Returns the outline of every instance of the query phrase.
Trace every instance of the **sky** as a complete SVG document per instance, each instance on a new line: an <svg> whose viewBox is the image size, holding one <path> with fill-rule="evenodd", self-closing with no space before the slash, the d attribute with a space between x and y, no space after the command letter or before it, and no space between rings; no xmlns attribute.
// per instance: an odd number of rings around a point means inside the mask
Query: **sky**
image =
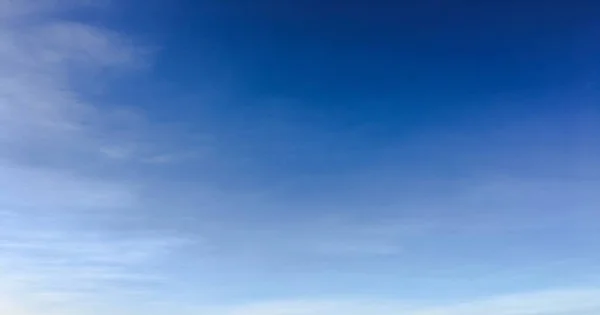
<svg viewBox="0 0 600 315"><path fill-rule="evenodd" d="M160 315L367 315L589 315L600 313L600 177L599 3L592 1L473 1L469 0L381 1L278 1L0 0L0 313L8 315Z"/></svg>

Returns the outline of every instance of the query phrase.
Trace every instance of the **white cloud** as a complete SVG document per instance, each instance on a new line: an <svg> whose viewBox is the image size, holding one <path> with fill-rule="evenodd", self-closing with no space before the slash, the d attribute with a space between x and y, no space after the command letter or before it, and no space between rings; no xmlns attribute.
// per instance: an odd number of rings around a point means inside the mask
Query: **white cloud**
<svg viewBox="0 0 600 315"><path fill-rule="evenodd" d="M57 14L88 3L75 1L16 1L0 0L0 278L0 313L13 315L26 314L68 314L78 303L89 302L104 295L142 292L143 285L163 281L157 269L163 258L185 242L179 236L141 228L134 229L112 228L114 224L130 218L130 211L141 207L140 183L123 176L107 176L94 167L99 164L111 166L118 173L118 166L114 161L126 158L134 162L143 160L157 153L140 149L139 134L144 134L134 123L136 118L90 104L74 85L82 75L95 74L97 70L108 68L120 70L134 68L145 61L145 50L137 47L126 37L103 28L57 18ZM132 137L124 136L116 127L121 127ZM123 152L128 151L116 157L114 152Z"/></svg>
<svg viewBox="0 0 600 315"><path fill-rule="evenodd" d="M321 221L317 226L311 226L309 230L316 234L315 237L302 237L308 242L305 245L307 252L311 252L315 254L345 259L349 257L363 256L382 257L386 257L402 254L404 244L406 240L416 237L425 231L429 231L431 227L425 224L421 224L407 220L378 220L374 222L339 219L329 218Z"/></svg>
<svg viewBox="0 0 600 315"><path fill-rule="evenodd" d="M413 315L477 315L482 313L492 315L568 315L589 314L600 311L600 290L595 289L583 290L566 290L539 292L499 297L476 302L470 302L459 305L447 307L441 307L413 312Z"/></svg>
<svg viewBox="0 0 600 315"><path fill-rule="evenodd" d="M0 104L0 153L7 156L26 153L33 154L64 155L73 151L106 157L114 157L113 152L128 150L128 157L138 158L135 154L142 154L141 144L128 124L139 124L139 118L123 110L111 110L106 106L101 109L90 105L74 87L82 78L95 77L94 85L103 85L98 71L106 69L129 70L147 62L147 49L134 45L130 39L112 30L57 18L56 13L72 7L71 2L57 1L42 2L30 1L18 1L19 5L5 0L1 4L10 7L3 14L10 18L10 11L17 15L24 10L33 13L25 18L19 18L17 24L10 19L4 23L0 20Z"/></svg>
<svg viewBox="0 0 600 315"><path fill-rule="evenodd" d="M63 12L76 7L92 7L98 9L107 6L111 0L23 0L0 0L0 20L11 21L27 18L28 19L37 19L46 14Z"/></svg>
<svg viewBox="0 0 600 315"><path fill-rule="evenodd" d="M135 206L137 202L135 187L126 183L99 179L94 179L67 173L57 170L20 165L0 160L0 205L4 207L37 209L41 210L48 209L62 209L61 212L70 211L75 209L79 211L94 209L121 209Z"/></svg>
<svg viewBox="0 0 600 315"><path fill-rule="evenodd" d="M427 306L425 301L418 302L369 299L343 300L298 300L255 303L230 307L225 307L208 310L203 310L198 314L223 315L322 315L335 314L358 315L389 315L394 314L417 315L478 315L482 314L491 315L587 315L596 314L600 309L600 290L594 289L570 289L562 290L527 293L496 297L443 306Z"/></svg>

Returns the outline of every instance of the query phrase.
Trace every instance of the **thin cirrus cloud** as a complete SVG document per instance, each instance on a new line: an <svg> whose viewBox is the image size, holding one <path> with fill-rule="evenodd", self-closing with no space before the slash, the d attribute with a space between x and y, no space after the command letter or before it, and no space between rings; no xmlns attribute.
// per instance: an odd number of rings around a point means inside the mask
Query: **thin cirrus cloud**
<svg viewBox="0 0 600 315"><path fill-rule="evenodd" d="M336 198L322 197L310 184L278 190L269 185L257 185L248 191L225 190L201 176L178 183L160 177L152 172L153 168L186 166L185 161L198 157L165 141L154 141L164 128L144 117L142 108L125 109L89 102L76 83L78 79L99 75L103 70L137 71L150 65L148 50L117 31L57 17L77 5L99 10L98 4L72 1L0 1L0 247L0 313L12 315L65 314L163 314L254 315L395 314L426 315L587 315L600 311L600 294L597 289L572 287L551 291L530 285L509 296L506 290L473 292L484 286L464 279L470 277L501 282L506 274L517 275L517 280L531 280L563 269L554 249L528 242L529 236L546 237L561 230L572 236L579 230L588 246L595 237L596 181L576 179L560 180L481 173L466 179L448 181L432 188L416 179L420 174L400 178L392 157L344 178L350 183L342 185L332 179L329 190ZM334 282L369 273L387 274L394 281L413 281L421 272L433 289L453 282L474 297L461 297L459 302L432 302L417 298L367 296L368 290L353 294L346 284ZM446 148L460 147L460 141L433 138L427 140L439 145L447 156L473 162L487 157L465 155ZM294 272L306 272L302 279L305 286L340 292L334 295L299 289L298 297L286 291L297 279ZM570 259L593 272L587 263L596 257L579 253ZM498 248L496 264L480 256L491 255L486 240ZM460 267L472 258L479 273L471 275ZM508 245L498 245L497 236L506 234L517 235ZM510 254L520 254L527 266L516 268ZM440 152L421 152L426 160ZM578 243L565 237L563 247ZM431 191L428 198L422 198L423 190ZM464 239L470 239L472 246L464 246Z"/></svg>
<svg viewBox="0 0 600 315"><path fill-rule="evenodd" d="M556 315L594 314L600 310L599 294L598 290L590 289L577 289L561 291L545 291L506 295L466 302L452 303L436 306L423 306L417 301L407 302L384 300L357 299L350 301L332 299L328 300L313 300L277 301L218 308L212 310L206 309L197 312L206 314L247 315L321 315L339 313L354 315L369 314L379 315L396 314L423 315L474 315L484 313L494 315L528 315L533 314Z"/></svg>
<svg viewBox="0 0 600 315"><path fill-rule="evenodd" d="M109 127L115 117L126 117L116 112L97 108L85 102L73 88L73 71L90 74L108 67L126 71L136 68L145 57L145 53L129 43L127 39L116 32L82 23L58 19L55 15L73 6L82 4L56 1L8 1L1 1L0 32L0 143L0 269L2 276L0 312L6 314L68 313L94 296L144 293L149 286L164 281L154 270L161 258L186 242L181 236L142 229L126 231L109 228L107 222L128 218L127 211L141 206L139 185L130 179L100 175L94 168L98 165L116 165L116 158L105 151L104 147L129 148L128 155L120 154L118 161L125 158L135 161L153 158L152 152L163 154L159 149L143 154L134 139L119 137ZM71 167L62 161L71 162L79 167ZM88 172L80 171L87 166Z"/></svg>

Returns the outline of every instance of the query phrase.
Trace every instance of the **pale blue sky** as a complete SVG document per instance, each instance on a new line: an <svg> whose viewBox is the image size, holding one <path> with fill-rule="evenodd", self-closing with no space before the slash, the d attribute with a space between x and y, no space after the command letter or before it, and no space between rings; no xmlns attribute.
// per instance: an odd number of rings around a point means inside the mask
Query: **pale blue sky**
<svg viewBox="0 0 600 315"><path fill-rule="evenodd" d="M393 315L590 315L600 312L600 199L598 75L597 4L580 0L540 7L532 1L477 4L466 0L392 4L351 2L336 9L334 2L232 2L230 6L214 1L0 1L0 314L14 315L182 314L187 315Z"/></svg>

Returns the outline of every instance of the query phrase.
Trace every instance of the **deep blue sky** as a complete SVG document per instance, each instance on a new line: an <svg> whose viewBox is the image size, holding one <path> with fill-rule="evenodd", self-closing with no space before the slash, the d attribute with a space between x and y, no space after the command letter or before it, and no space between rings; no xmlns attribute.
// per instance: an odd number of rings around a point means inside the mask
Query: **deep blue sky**
<svg viewBox="0 0 600 315"><path fill-rule="evenodd" d="M501 119L546 109L507 105L496 100L520 98L524 94L544 97L556 90L575 89L596 78L597 56L600 50L596 35L600 28L595 18L600 8L592 1L557 1L549 3L533 1L420 1L397 3L352 1L342 4L325 1L178 1L171 3L150 1L141 7L133 4L117 13L111 11L110 21L152 42L159 42L163 48L156 61L153 72L162 82L158 90L179 95L194 90L204 94L221 93L236 104L234 109L225 109L227 117L233 112L255 111L267 113L274 110L271 100L287 103L286 109L311 123L339 124L341 128L373 124L386 131L401 132L408 126L462 123L492 116ZM176 111L183 116L198 112L197 106ZM548 104L548 110L563 110L560 105ZM175 115L169 109L164 114Z"/></svg>
<svg viewBox="0 0 600 315"><path fill-rule="evenodd" d="M353 103L377 100L403 99L407 103L450 103L500 93L513 93L525 90L535 91L584 79L589 76L599 46L594 39L598 29L595 19L598 8L593 2L562 2L542 4L536 1L479 2L475 1L421 1L403 4L352 1L343 5L324 1L265 1L241 2L179 1L175 4L150 4L139 12L140 20L134 19L136 29L163 39L169 49L157 60L156 71L166 79L176 81L180 87L202 85L208 76L213 80L232 80L235 90L247 96L292 98L314 103ZM412 106L395 104L409 112Z"/></svg>
<svg viewBox="0 0 600 315"><path fill-rule="evenodd" d="M547 3L535 1L418 1L401 3L352 1L342 4L324 1L179 1L171 3L152 1L141 7L134 3L109 15L108 22L160 46L150 78L152 89L137 81L121 86L124 93L143 100L156 117L184 121L215 133L241 150L231 154L255 155L275 169L305 172L317 163L327 168L353 167L373 160L356 160L414 135L432 130L481 134L522 119L556 119L561 116L576 117L589 110L590 98L595 94L600 43L596 40L600 25L596 19L600 6L592 1L558 1ZM299 142L307 144L306 158L289 157L288 147ZM331 159L309 158L326 146ZM577 95L578 104L565 104L566 94ZM284 156L296 167L277 166ZM247 153L239 143L251 137L249 148ZM172 106L164 106L164 97L171 97ZM558 121L556 128L572 128Z"/></svg>

